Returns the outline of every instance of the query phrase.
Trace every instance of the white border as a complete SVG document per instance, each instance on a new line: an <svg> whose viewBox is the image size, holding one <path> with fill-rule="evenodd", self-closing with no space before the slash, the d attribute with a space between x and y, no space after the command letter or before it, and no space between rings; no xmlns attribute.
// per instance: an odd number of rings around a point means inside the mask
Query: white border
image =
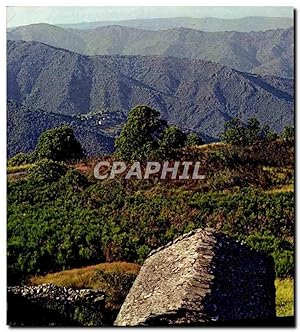
<svg viewBox="0 0 300 332"><path fill-rule="evenodd" d="M1 327L8 329L6 325L6 51L6 6L122 6L126 4L126 6L217 6L284 6L289 6L297 8L298 1L290 1L288 2L275 0L265 1L255 0L242 2L237 0L224 2L224 1L211 0L206 2L202 2L194 0L187 0L183 1L177 0L146 0L142 1L136 0L128 0L123 2L119 0L81 1L67 0L61 1L57 0L41 2L36 0L27 2L23 1L11 1L3 0L1 4L0 16L1 28L0 40L1 44L0 60L1 66L1 75L0 86L1 100L0 121L0 148L1 158L0 162L1 172L0 204L1 228L0 232L1 240L1 253L0 257L3 275L1 279L0 295L1 301L1 313L0 317ZM299 275L298 271L299 263L296 263L297 266L296 281L297 286L299 281ZM296 54L298 54L298 29L296 24L297 50ZM296 238L299 242L299 226L297 226ZM299 192L296 190L297 205L298 207L299 199ZM299 114L296 118L297 122L296 125L299 130ZM300 144L297 144L297 156L299 155ZM296 141L299 142L299 131L297 131ZM297 96L299 96L299 86L297 83ZM40 330L38 327L33 329L26 329L35 331ZM251 328L247 330L253 330L257 331L264 330ZM299 161L297 157L297 171L298 171ZM208 331L212 329L205 328L200 329ZM78 331L78 329L72 328L70 330ZM299 75L297 70L295 77ZM295 105L295 110L297 109L297 105ZM281 329L289 331L289 329Z"/></svg>

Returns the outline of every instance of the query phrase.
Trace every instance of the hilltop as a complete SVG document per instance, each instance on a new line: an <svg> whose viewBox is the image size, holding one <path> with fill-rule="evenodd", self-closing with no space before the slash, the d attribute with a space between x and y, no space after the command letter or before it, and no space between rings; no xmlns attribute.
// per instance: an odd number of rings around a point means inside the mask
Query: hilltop
<svg viewBox="0 0 300 332"><path fill-rule="evenodd" d="M293 123L294 116L293 91L294 80L270 76L262 76L241 72L216 63L199 60L181 59L169 57L147 56L86 56L36 42L8 41L8 61L7 66L8 98L35 109L42 109L47 112L68 115L89 116L103 121L97 127L100 131L117 127L122 124L129 110L137 105L145 104L160 111L163 117L170 123L185 129L197 131L214 139L218 138L224 127L224 122L236 116L245 121L252 116L257 117L261 124L268 124L272 130L279 132L287 125Z"/></svg>
<svg viewBox="0 0 300 332"><path fill-rule="evenodd" d="M170 28L163 30L152 31L117 25L103 26L88 30L68 29L46 24L34 24L14 29L7 34L9 40L36 41L75 52L87 55L153 55L195 59L217 62L241 71L267 74L284 77L293 77L294 67L293 63L294 47L294 37L293 28L285 29L278 29L255 32L239 32L235 31L205 32L183 27Z"/></svg>
<svg viewBox="0 0 300 332"><path fill-rule="evenodd" d="M163 18L138 19L115 21L108 21L88 22L72 24L60 24L59 26L66 28L79 29L91 29L103 26L112 25L118 25L136 28L140 29L155 30L169 29L182 27L212 32L221 31L237 31L241 32L260 31L281 28L288 28L294 25L293 18L283 17L268 17L260 16L258 17L252 16L235 19L224 19L212 17L198 18L187 17Z"/></svg>

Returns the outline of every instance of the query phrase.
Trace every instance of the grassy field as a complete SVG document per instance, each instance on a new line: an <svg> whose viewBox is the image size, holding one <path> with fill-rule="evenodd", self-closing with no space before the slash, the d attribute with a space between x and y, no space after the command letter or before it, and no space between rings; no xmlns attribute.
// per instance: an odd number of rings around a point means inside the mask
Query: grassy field
<svg viewBox="0 0 300 332"><path fill-rule="evenodd" d="M276 312L277 316L281 317L288 316L293 316L294 314L294 279L290 278L279 279L279 278L275 280L276 294Z"/></svg>
<svg viewBox="0 0 300 332"><path fill-rule="evenodd" d="M36 285L48 283L66 287L79 288L85 288L101 290L105 291L106 295L106 308L110 310L117 311L119 310L127 295L140 269L138 264L123 262L115 262L111 263L103 263L75 269L67 270L60 272L32 278L29 282L32 285Z"/></svg>
<svg viewBox="0 0 300 332"><path fill-rule="evenodd" d="M68 287L79 288L104 289L109 290L112 285L112 279L115 283L119 283L117 279L122 278L124 281L124 275L130 275L134 278L138 273L140 268L138 264L123 262L116 262L114 263L103 263L95 265L48 274L44 276L38 276L30 279L30 284L37 285L47 283ZM291 278L286 278L282 279L278 278L275 280L276 294L276 313L278 317L290 316L294 316L294 280ZM103 273L99 274L98 271L106 272L111 278L103 278ZM129 284L128 287L125 291L129 290Z"/></svg>
<svg viewBox="0 0 300 332"><path fill-rule="evenodd" d="M137 275L139 271L140 267L138 264L123 262L114 262L112 263L102 263L85 267L75 269L67 270L55 273L51 273L44 276L39 276L31 278L29 283L32 285L37 285L45 283L49 283L57 285L67 287L80 288L84 288L99 289L102 285L102 281L94 277L96 272L101 270L110 273L117 273L132 274Z"/></svg>
<svg viewBox="0 0 300 332"><path fill-rule="evenodd" d="M33 166L35 165L33 164L24 164L26 165L12 166L7 167L7 174L12 174L21 172L25 172Z"/></svg>

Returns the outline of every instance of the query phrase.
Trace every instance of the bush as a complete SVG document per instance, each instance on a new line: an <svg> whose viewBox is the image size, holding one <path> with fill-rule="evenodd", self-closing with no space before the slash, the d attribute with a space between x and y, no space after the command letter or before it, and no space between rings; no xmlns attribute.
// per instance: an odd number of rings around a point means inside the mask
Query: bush
<svg viewBox="0 0 300 332"><path fill-rule="evenodd" d="M269 233L264 234L256 233L249 236L245 239L246 243L253 248L264 252L272 256L275 262L275 266L276 276L279 277L293 276L294 272L294 247L288 242L274 236Z"/></svg>
<svg viewBox="0 0 300 332"><path fill-rule="evenodd" d="M107 298L107 305L113 309L119 309L124 301L138 273L139 272L135 269L126 270L122 265L112 263L110 269L100 267L94 274L93 279L98 284L98 288L104 290L106 294Z"/></svg>
<svg viewBox="0 0 300 332"><path fill-rule="evenodd" d="M71 127L67 125L63 125L63 126L47 130L42 133L38 140L35 152L37 159L42 159L47 158L56 161L64 161L83 158L84 154L80 144L75 137L73 131Z"/></svg>
<svg viewBox="0 0 300 332"><path fill-rule="evenodd" d="M50 160L44 159L35 164L34 166L30 168L28 178L30 181L39 182L45 182L50 183L56 181L64 175L66 174L67 170L67 168L62 164Z"/></svg>
<svg viewBox="0 0 300 332"><path fill-rule="evenodd" d="M173 126L169 127L167 127L162 134L161 137L159 144L159 157L165 159L170 157L174 157L174 152L178 149L184 146L186 138L186 135L181 131L177 128Z"/></svg>
<svg viewBox="0 0 300 332"><path fill-rule="evenodd" d="M24 165L26 164L30 164L34 162L35 160L35 154L33 153L24 153L23 152L16 154L16 155L9 159L8 164L9 167L16 166Z"/></svg>
<svg viewBox="0 0 300 332"><path fill-rule="evenodd" d="M200 145L205 143L203 142L198 134L194 132L187 134L185 145L188 147L196 146Z"/></svg>

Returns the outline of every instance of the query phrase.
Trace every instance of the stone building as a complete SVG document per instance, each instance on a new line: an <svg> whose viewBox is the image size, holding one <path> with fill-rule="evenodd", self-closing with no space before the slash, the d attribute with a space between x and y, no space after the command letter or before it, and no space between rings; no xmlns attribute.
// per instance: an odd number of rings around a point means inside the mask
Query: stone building
<svg viewBox="0 0 300 332"><path fill-rule="evenodd" d="M152 252L146 260L127 297L123 304L114 324L118 326L157 325L198 325L209 323L235 322L249 320L272 320L275 316L275 291L274 282L275 276L273 259L242 244L224 235L209 229L202 230L198 229L182 236L167 245Z"/></svg>

